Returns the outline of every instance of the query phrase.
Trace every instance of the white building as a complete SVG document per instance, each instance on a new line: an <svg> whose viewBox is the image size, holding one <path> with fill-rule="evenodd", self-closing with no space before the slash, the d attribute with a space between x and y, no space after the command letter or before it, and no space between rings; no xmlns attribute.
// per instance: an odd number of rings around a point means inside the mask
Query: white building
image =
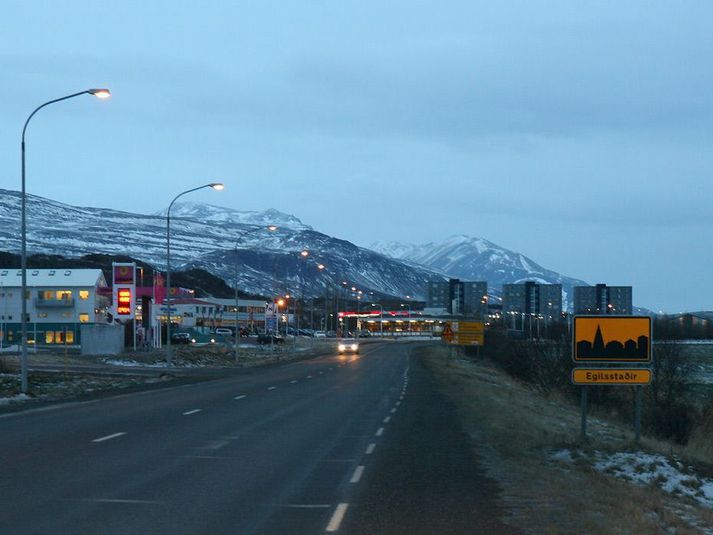
<svg viewBox="0 0 713 535"><path fill-rule="evenodd" d="M81 324L106 323L111 299L104 276L100 269L61 269L27 269L27 301L28 343L40 345L79 344L80 328ZM21 269L0 269L0 334L3 345L19 343L21 338L21 273Z"/></svg>
<svg viewBox="0 0 713 535"><path fill-rule="evenodd" d="M212 328L219 327L234 327L236 322L236 315L235 300L209 297L204 298L172 299L172 323L185 327L203 326ZM241 328L257 329L264 330L266 301L239 299L239 309L238 318ZM164 303L160 308L158 314L161 321L165 323L166 307Z"/></svg>

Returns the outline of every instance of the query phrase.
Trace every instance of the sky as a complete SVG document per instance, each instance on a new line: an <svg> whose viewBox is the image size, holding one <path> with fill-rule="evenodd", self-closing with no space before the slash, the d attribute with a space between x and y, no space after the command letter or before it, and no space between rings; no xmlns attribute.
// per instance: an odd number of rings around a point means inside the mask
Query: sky
<svg viewBox="0 0 713 535"><path fill-rule="evenodd" d="M524 1L520 2L420 1L126 1L3 1L0 29L0 188L20 190L20 132L29 112L47 100L92 87L109 87L114 95L106 102L87 96L49 106L32 119L27 135L27 192L72 204L150 213L164 209L178 192L210 181L225 181L225 191L202 190L184 199L248 210L275 208L295 215L318 230L366 246L376 239L420 243L441 240L456 233L478 236L527 255L549 269L594 283L633 285L635 304L667 312L713 309L713 291L708 268L713 262L711 203L713 196L713 54L713 3Z"/></svg>

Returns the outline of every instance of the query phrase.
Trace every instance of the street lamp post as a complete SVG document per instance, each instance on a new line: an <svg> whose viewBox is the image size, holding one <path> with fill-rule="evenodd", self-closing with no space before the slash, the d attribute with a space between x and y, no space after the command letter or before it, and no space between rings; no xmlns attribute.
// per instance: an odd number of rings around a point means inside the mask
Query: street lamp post
<svg viewBox="0 0 713 535"><path fill-rule="evenodd" d="M168 364L172 365L171 328L171 277L170 254L170 211L177 199L186 194L205 188L211 188L217 191L223 190L224 186L222 183L209 183L198 187L187 190L177 195L171 202L168 208L166 218L167 222L166 233L167 252L166 259L166 293L167 315L167 322L166 359Z"/></svg>
<svg viewBox="0 0 713 535"><path fill-rule="evenodd" d="M372 303L372 307L378 306L380 310L380 337L383 338L383 306L381 303L375 304L377 303Z"/></svg>
<svg viewBox="0 0 713 535"><path fill-rule="evenodd" d="M39 110L49 105L86 94L102 99L110 98L111 94L109 90L94 88L75 93L45 102L33 110L24 123L21 139L21 393L28 393L28 368L27 345L27 286L26 271L27 267L26 238L26 166L25 135L29 122Z"/></svg>
<svg viewBox="0 0 713 535"><path fill-rule="evenodd" d="M411 305L409 304L406 305L402 304L399 306L404 307L404 306L408 307L408 318L409 336L411 336Z"/></svg>

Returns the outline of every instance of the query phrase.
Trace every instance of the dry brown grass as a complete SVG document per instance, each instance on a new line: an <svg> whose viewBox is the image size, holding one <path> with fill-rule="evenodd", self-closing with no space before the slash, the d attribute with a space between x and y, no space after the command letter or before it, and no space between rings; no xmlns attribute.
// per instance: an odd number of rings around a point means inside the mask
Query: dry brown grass
<svg viewBox="0 0 713 535"><path fill-rule="evenodd" d="M424 353L427 364L434 372L444 391L456 405L464 428L471 436L477 453L491 476L500 482L505 509L509 511L508 521L526 532L559 534L582 533L608 533L652 534L673 532L678 534L703 533L701 526L710 526L713 513L694 504L665 494L657 488L637 486L592 469L589 461L583 458L569 464L551 459L552 452L565 447L575 447L584 451L594 449L612 451L631 448L633 436L630 430L598 418L590 418L588 423L589 441L579 444L580 415L578 409L555 394L545 397L513 379L497 368L485 364L459 360L446 362L446 348L428 349ZM646 439L644 448L668 454L672 451L670 444Z"/></svg>

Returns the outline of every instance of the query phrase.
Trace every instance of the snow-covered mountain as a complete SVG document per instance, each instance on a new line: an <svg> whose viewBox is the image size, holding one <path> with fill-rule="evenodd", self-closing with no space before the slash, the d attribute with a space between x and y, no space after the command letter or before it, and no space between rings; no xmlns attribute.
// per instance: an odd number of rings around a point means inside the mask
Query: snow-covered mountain
<svg viewBox="0 0 713 535"><path fill-rule="evenodd" d="M208 222L231 224L265 226L270 225L297 230L312 230L312 227L303 223L295 216L281 212L275 209L269 209L261 212L255 211L242 211L203 203L189 202L176 202L171 209L171 218L180 218L195 219ZM153 214L165 218L167 208Z"/></svg>
<svg viewBox="0 0 713 535"><path fill-rule="evenodd" d="M499 246L485 239L463 235L453 235L441 243L413 244L394 242L373 242L369 248L413 265L420 265L448 276L465 280L488 280L489 288L498 294L502 284L532 281L553 284L562 284L566 302L573 296L572 286L588 284L581 280L565 276L541 266L526 256Z"/></svg>
<svg viewBox="0 0 713 535"><path fill-rule="evenodd" d="M343 280L367 292L397 296L412 295L423 299L428 280L443 277L424 267L415 267L336 238L315 231L292 216L275 211L245 212L194 203L174 204L171 214L171 261L173 269L201 267L233 284L237 270L238 287L247 292L271 296L275 290L303 293L307 296L323 295L326 289L336 289ZM52 254L75 257L93 253L127 255L164 269L166 261L166 218L161 215L145 215L100 208L76 207L28 194L28 252ZM0 190L0 251L17 252L20 248L20 192ZM280 228L274 232L267 231L266 224L275 224ZM304 260L298 252L307 249L311 255ZM327 266L323 272L316 268L318 262Z"/></svg>

